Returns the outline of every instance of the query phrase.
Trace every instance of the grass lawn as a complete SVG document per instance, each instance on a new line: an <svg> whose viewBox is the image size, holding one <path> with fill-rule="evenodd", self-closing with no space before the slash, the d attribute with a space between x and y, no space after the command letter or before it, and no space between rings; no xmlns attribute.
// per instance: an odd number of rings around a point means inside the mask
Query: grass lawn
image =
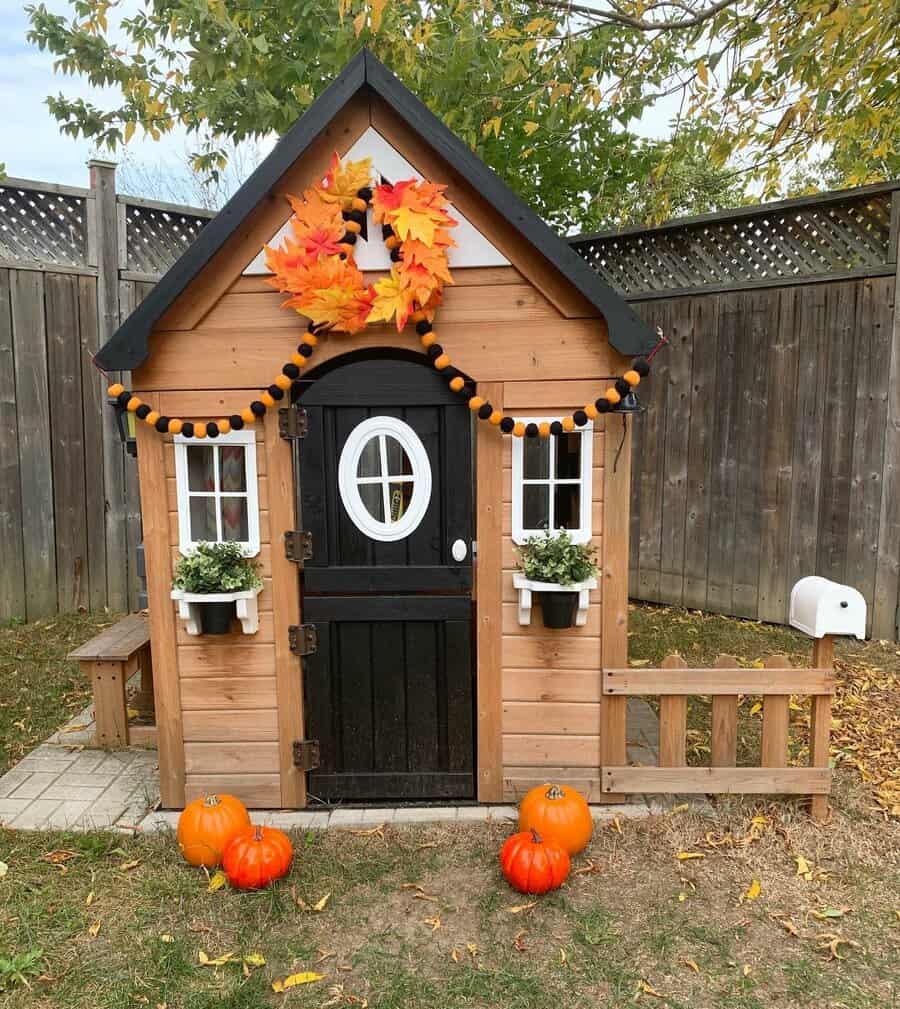
<svg viewBox="0 0 900 1009"><path fill-rule="evenodd" d="M897 823L886 806L897 740L886 735L897 716L897 645L841 645L836 757L839 763L832 821L815 826L794 802L720 801L708 817L683 808L645 821L620 820L599 829L564 888L544 898L526 898L508 889L499 872L496 853L508 830L500 824L295 834L296 862L287 879L265 893L209 892L203 874L182 864L171 837L0 832L0 859L8 868L0 883L0 1005L16 1007L199 1009L278 1006L367 1006L373 1009L501 1007L536 1009L639 1005L689 1009L865 1009L899 1006L900 864ZM632 656L655 662L674 648L698 663L728 651L748 663L774 651L794 652L803 641L782 629L641 606L632 613ZM44 701L43 679L35 669L29 691L31 724L54 724L64 717L55 679ZM321 978L276 994L271 984L296 972L312 972ZM20 695L15 676L0 676L0 704ZM802 716L797 712L798 754L803 745ZM309 910L328 895L322 911Z"/></svg>

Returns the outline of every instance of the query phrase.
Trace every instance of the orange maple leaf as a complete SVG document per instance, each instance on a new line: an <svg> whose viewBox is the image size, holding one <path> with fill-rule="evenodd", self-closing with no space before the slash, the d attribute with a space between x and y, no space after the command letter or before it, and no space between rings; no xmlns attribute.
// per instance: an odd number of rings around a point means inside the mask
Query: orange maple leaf
<svg viewBox="0 0 900 1009"><path fill-rule="evenodd" d="M388 223L388 216L401 207L404 191L414 184L414 180L407 180L392 184L383 184L374 188L372 202L374 223Z"/></svg>
<svg viewBox="0 0 900 1009"><path fill-rule="evenodd" d="M395 267L391 271L390 276L377 281L374 288L375 296L371 311L367 319L368 322L389 321L396 316L397 331L402 331L412 310L414 298L414 292L406 282L403 276Z"/></svg>
<svg viewBox="0 0 900 1009"><path fill-rule="evenodd" d="M401 252L401 261L404 269L410 266L417 266L423 268L434 277L445 283L452 284L453 280L449 270L447 256L443 248L436 243L431 246L416 240L409 240L402 245Z"/></svg>

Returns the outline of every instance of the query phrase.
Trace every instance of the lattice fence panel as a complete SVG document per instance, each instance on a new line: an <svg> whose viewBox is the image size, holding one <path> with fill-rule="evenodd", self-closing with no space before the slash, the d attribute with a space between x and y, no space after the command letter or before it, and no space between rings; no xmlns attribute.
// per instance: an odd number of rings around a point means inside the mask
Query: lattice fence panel
<svg viewBox="0 0 900 1009"><path fill-rule="evenodd" d="M150 274L164 274L192 242L208 221L208 217L196 216L177 211L126 204L127 264L124 269Z"/></svg>
<svg viewBox="0 0 900 1009"><path fill-rule="evenodd" d="M614 288L626 294L702 288L713 285L730 285L823 275L883 266L890 260L891 192L886 192L829 203L806 204L763 210L757 215L707 219L674 227L598 236L571 244Z"/></svg>
<svg viewBox="0 0 900 1009"><path fill-rule="evenodd" d="M76 267L86 265L88 253L87 243L86 198L77 196L20 188L14 185L0 183L0 259L51 264Z"/></svg>

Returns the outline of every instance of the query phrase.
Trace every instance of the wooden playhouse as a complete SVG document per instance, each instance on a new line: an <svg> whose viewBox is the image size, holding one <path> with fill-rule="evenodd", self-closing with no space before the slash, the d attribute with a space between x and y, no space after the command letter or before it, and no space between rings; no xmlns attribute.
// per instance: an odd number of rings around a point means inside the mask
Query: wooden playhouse
<svg viewBox="0 0 900 1009"><path fill-rule="evenodd" d="M599 801L606 730L624 740L624 698L601 694L602 666L626 666L630 420L624 412L597 413L594 400L657 342L653 333L599 277L369 53L359 53L97 355L96 364L107 373L131 372L129 390L145 404L137 438L163 805L176 808L207 790L233 792L252 807L302 807L312 801L499 801L515 798L536 783L560 776ZM287 199L323 177L335 152L345 159L371 157L375 178L389 183L414 177L445 185L457 226L449 259L453 278L433 323L464 395L424 350L413 328L374 323L352 335L319 331L314 353L279 402L264 392L307 328L268 282L263 246L277 242L292 213ZM174 562L198 540L234 539L259 560L265 586L224 637L198 634L188 608L170 598ZM585 594L576 627L546 631L527 591L514 587L515 542L547 525L597 545L601 584ZM392 261L369 211L353 253L366 278L386 275ZM267 406L240 429L200 439L208 419L235 417L260 400ZM563 421L550 437L517 437L508 426ZM405 482L414 502L396 514L390 502Z"/></svg>

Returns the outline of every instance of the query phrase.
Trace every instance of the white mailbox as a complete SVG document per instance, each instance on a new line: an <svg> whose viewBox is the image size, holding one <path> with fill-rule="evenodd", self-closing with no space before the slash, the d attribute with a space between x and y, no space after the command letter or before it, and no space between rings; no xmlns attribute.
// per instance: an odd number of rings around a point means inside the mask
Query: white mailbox
<svg viewBox="0 0 900 1009"><path fill-rule="evenodd" d="M814 638L821 638L826 635L846 635L864 639L866 632L866 601L858 590L818 576L809 576L799 580L792 589L790 603L790 624Z"/></svg>

